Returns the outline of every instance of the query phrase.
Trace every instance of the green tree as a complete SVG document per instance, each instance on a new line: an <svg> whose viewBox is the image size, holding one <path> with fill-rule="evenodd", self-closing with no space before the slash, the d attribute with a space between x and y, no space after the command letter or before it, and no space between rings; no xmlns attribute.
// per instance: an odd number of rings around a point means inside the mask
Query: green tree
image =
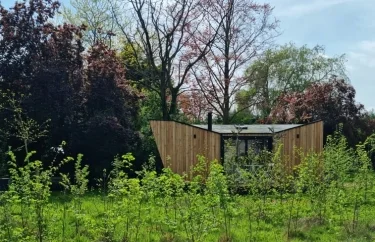
<svg viewBox="0 0 375 242"><path fill-rule="evenodd" d="M237 92L235 96L236 109L230 114L231 118L231 123L234 124L252 124L256 122L259 118L254 109L254 105L251 105L251 103L249 103L249 99L251 99L256 92L256 90L254 89L242 89Z"/></svg>
<svg viewBox="0 0 375 242"><path fill-rule="evenodd" d="M7 90L18 95L24 95L21 105L22 113L10 113L6 110L0 111L0 117L10 118L10 117L26 114L29 120L34 120L36 124L41 124L50 119L48 136L45 142L36 142L31 149L48 150L65 140L69 142L77 124L81 121L79 116L82 111L82 95L83 77L82 72L83 66L82 45L80 39L82 29L68 24L56 25L51 23L59 7L59 3L46 0L29 0L22 3L15 3L14 7L9 10L0 5L0 80L0 90ZM19 148L19 140L8 140L6 145ZM30 139L28 134L21 139L28 141L26 143L30 144Z"/></svg>
<svg viewBox="0 0 375 242"><path fill-rule="evenodd" d="M110 3L106 0L70 0L70 4L69 7L65 6L63 7L62 16L65 21L77 26L83 25L86 27L86 31L83 34L83 41L85 45L92 46L99 42L105 42L110 48L117 43L116 34L116 26L112 14L110 10Z"/></svg>
<svg viewBox="0 0 375 242"><path fill-rule="evenodd" d="M266 52L246 70L246 78L250 88L258 91L248 101L253 103L257 99L256 106L260 113L264 117L268 115L276 100L280 94L288 92L298 92L302 91L312 83L326 81L331 77L335 75L345 77L344 56L330 57L326 57L324 47L318 45L312 48L306 46L298 47L294 44L290 43L279 47L275 49L270 49Z"/></svg>
<svg viewBox="0 0 375 242"><path fill-rule="evenodd" d="M7 139L15 139L18 143L18 147L12 147L13 149L18 150L23 149L25 152L25 156L27 156L29 152L29 145L33 143L46 136L48 132L48 120L41 124L40 124L33 119L28 117L27 113L22 109L22 105L25 99L25 94L17 95L14 93L4 92L0 90L0 117L5 115L5 118L0 121L0 133L2 137L2 142L7 143ZM5 152L5 150L0 150L1 152Z"/></svg>
<svg viewBox="0 0 375 242"><path fill-rule="evenodd" d="M139 160L147 160L150 155L157 155L158 153L157 149L150 126L149 120L154 119L162 119L162 111L160 104L158 93L145 87L141 83L150 82L146 85L152 85L151 78L150 78L152 70L147 64L146 58L143 54L141 47L136 45L125 42L122 47L119 57L126 71L126 78L132 87L138 90L141 96L136 123L136 129L140 131L141 145L141 149L134 154Z"/></svg>
<svg viewBox="0 0 375 242"><path fill-rule="evenodd" d="M114 155L137 149L138 138L134 123L137 115L138 97L125 78L125 70L116 53L100 41L90 48L85 49L82 43L82 28L69 24L56 25L52 22L59 8L59 3L51 0L29 0L22 3L17 3L9 11L0 5L0 90L9 90L9 93L15 93L24 95L24 99L21 104L22 113L18 112L9 113L9 110L0 110L0 127L3 128L2 122L4 118L8 118L21 115L22 121L31 120L27 125L35 128L39 124L43 124L46 120L50 120L48 136L41 141L35 142L29 150L40 150L39 157L42 161L47 161L50 155L56 155L51 152L51 147L55 147L64 140L68 143L64 149L67 154L85 152L85 160L94 163L96 169L109 166ZM46 134L40 130L36 133L22 132L22 140L28 145L32 143L31 135L38 136ZM19 140L6 140L6 146L19 147ZM12 122L15 130L20 131L25 122ZM24 118L23 114L27 114L28 119Z"/></svg>
<svg viewBox="0 0 375 242"><path fill-rule="evenodd" d="M100 175L104 168L109 169L113 157L119 154L136 150L139 140L138 134L135 131L135 123L138 112L138 96L125 77L125 70L115 51L111 50L105 44L99 44L88 50L87 62L88 66L85 70L86 81L88 84L84 91L85 93L85 104L84 121L80 128L82 135L75 142L79 151L83 152L90 162L95 162L95 165L90 165L93 169L93 175Z"/></svg>

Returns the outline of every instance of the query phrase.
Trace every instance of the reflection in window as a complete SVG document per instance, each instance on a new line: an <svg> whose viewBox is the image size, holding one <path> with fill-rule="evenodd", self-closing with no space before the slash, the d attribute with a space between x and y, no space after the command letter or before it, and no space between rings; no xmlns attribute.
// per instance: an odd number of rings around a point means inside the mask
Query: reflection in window
<svg viewBox="0 0 375 242"><path fill-rule="evenodd" d="M252 140L248 140L248 147L249 151L251 149L255 154L259 154L262 150L267 149L269 140L265 139L254 139Z"/></svg>
<svg viewBox="0 0 375 242"><path fill-rule="evenodd" d="M225 168L226 172L232 173L237 172L241 172L241 169L254 172L266 164L270 161L268 154L263 152L265 150L272 150L272 138L268 137L261 137L257 138L253 137L242 137L237 140L235 139L230 139L225 141L224 152L224 160Z"/></svg>
<svg viewBox="0 0 375 242"><path fill-rule="evenodd" d="M238 140L237 144L238 150L237 149L238 153L237 152L238 156L245 156L247 151L246 148L246 140Z"/></svg>
<svg viewBox="0 0 375 242"><path fill-rule="evenodd" d="M236 146L234 141L232 140L227 140L226 142L225 140L224 151L224 160L229 161L230 161L236 157Z"/></svg>
<svg viewBox="0 0 375 242"><path fill-rule="evenodd" d="M239 138L238 140L234 139L227 140L225 144L224 156L224 160L228 159L232 158L228 156L245 156L250 152L255 152L253 153L258 154L263 150L269 150L270 148L270 143L271 141L268 137L266 138L251 139L247 138ZM228 154L231 153L230 155Z"/></svg>

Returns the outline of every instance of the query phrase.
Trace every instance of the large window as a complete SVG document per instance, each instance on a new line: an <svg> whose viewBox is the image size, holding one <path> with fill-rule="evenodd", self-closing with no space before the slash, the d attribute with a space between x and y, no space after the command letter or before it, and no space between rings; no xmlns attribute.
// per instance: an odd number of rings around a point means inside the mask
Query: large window
<svg viewBox="0 0 375 242"><path fill-rule="evenodd" d="M256 153L257 154L261 152L263 150L272 150L272 137L248 137L244 136L246 137L237 137L239 138L231 137L225 137L224 140L224 160L230 159L233 155L238 157L242 156L246 156L250 150Z"/></svg>
<svg viewBox="0 0 375 242"><path fill-rule="evenodd" d="M263 156L259 156L257 159L253 160L254 156L249 154L259 154L265 150L272 151L272 137L244 137L237 137L239 138L232 137L224 138L224 162L227 166L226 169L235 170L237 166L239 166L248 170L255 170L259 167L264 165L262 161L261 162ZM240 157L245 157L246 156L248 157L245 159L236 159Z"/></svg>

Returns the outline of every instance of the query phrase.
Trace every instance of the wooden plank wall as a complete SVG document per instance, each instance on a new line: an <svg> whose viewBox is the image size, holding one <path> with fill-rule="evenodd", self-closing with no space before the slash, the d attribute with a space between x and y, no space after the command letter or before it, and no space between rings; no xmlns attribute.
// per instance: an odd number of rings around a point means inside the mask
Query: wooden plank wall
<svg viewBox="0 0 375 242"><path fill-rule="evenodd" d="M280 141L284 144L282 152L288 161L289 169L300 163L300 156L297 151L296 148L301 150L304 154L312 151L313 152L319 153L323 151L323 122L321 121L294 128L277 134L280 138ZM299 138L296 137L299 135Z"/></svg>
<svg viewBox="0 0 375 242"><path fill-rule="evenodd" d="M203 155L210 161L215 159L220 160L220 152L221 148L220 145L221 139L220 134L183 124L172 121L150 121L151 128L163 163L164 167L170 167L172 171L179 174L183 174L183 172L190 173L191 167L198 163L197 155Z"/></svg>

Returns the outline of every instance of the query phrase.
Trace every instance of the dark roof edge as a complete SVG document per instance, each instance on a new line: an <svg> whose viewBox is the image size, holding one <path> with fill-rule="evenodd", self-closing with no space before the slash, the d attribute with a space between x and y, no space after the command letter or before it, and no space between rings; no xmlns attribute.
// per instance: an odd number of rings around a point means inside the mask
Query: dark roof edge
<svg viewBox="0 0 375 242"><path fill-rule="evenodd" d="M147 120L150 121L157 121L172 122L178 123L183 125L187 125L187 126L195 128L209 132L221 135L221 133L214 131L210 131L207 129L206 129L199 127L186 123L180 121L172 120L167 120L151 119Z"/></svg>
<svg viewBox="0 0 375 242"><path fill-rule="evenodd" d="M147 120L150 121L156 121L173 122L177 123L202 130L213 133L221 135L229 134L231 133L222 133L214 131L210 131L207 129L206 129L192 125L192 124L185 123L180 121L172 120L168 120L152 119ZM294 124L295 125L301 125L296 127L286 129L281 131L275 132L275 134L280 133L291 130L293 129L302 127L313 124L320 122L323 122L323 120L317 120L312 122L304 124ZM264 124L267 125L278 125L276 124ZM263 133L261 134L265 134L267 133ZM293 124L289 124L292 125L294 125Z"/></svg>
<svg viewBox="0 0 375 242"><path fill-rule="evenodd" d="M306 126L320 122L323 122L323 120L317 120L309 123L301 124L300 125L300 126L295 127L291 128L276 132L274 133L280 133L291 130L297 128L298 128ZM271 123L270 125L272 125ZM298 125L297 123L296 125Z"/></svg>
<svg viewBox="0 0 375 242"><path fill-rule="evenodd" d="M237 136L240 137L271 137L273 136L272 133L241 133ZM224 137L228 137L234 133L221 133Z"/></svg>

